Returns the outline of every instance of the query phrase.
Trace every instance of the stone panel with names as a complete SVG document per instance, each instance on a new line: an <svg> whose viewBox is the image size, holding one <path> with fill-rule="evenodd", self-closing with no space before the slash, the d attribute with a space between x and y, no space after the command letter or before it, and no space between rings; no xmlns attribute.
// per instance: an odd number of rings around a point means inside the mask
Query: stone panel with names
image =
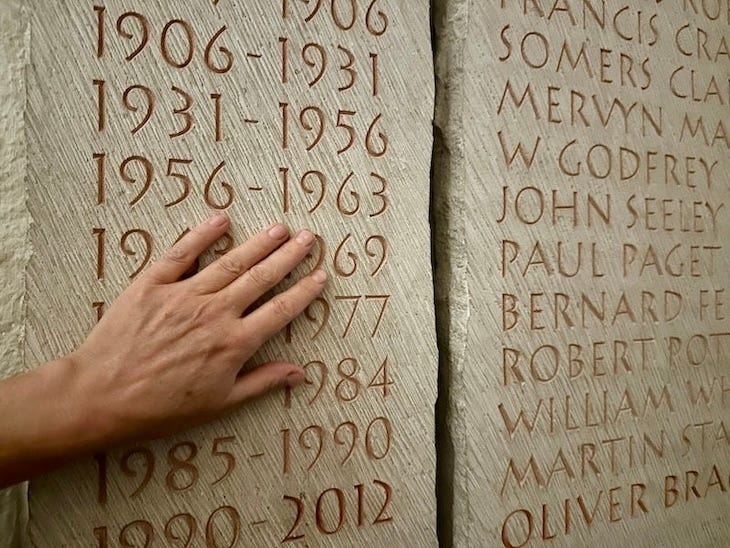
<svg viewBox="0 0 730 548"><path fill-rule="evenodd" d="M428 3L381 0L242 1L32 0L31 63L28 72L29 209L34 220L31 232L33 256L29 266L26 363L30 366L74 350L118 293L188 229L216 211L227 211L233 220L232 231L202 258L202 267L274 220L312 229L320 236L311 257L296 276L322 265L331 277L326 293L252 360L252 364L286 358L305 363L308 381L302 388L270 396L216 423L152 443L120 448L82 461L31 484L31 537L36 546L154 546L395 545L435 545L433 408L436 390L436 362L428 216L433 86Z"/></svg>
<svg viewBox="0 0 730 548"><path fill-rule="evenodd" d="M730 11L727 1L501 0L464 2L464 65L451 72L461 79L463 102L451 108L463 122L463 133L450 135L456 150L463 141L463 204L453 212L465 225L463 287L452 295L465 330L463 355L453 343L452 419L454 447L454 545L559 546L579 545L714 546L728 542L730 500L730 256L726 250L730 237Z"/></svg>

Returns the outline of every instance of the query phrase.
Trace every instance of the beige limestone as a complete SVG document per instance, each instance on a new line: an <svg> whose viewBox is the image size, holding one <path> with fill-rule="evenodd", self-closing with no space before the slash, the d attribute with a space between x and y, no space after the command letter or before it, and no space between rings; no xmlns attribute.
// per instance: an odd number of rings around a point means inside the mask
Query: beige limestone
<svg viewBox="0 0 730 548"><path fill-rule="evenodd" d="M36 481L31 488L31 537L36 546L141 545L147 535L170 547L194 529L192 545L226 546L239 522L238 546L273 546L287 539L306 545L435 546L435 461L433 415L436 391L436 360L428 217L433 81L428 2L356 2L357 15L351 29L346 2L337 3L337 28L328 2L307 22L303 21L315 3L289 2L284 21L281 2L150 2L107 1L95 12L91 2L32 0L31 67L28 76L29 206L35 222L31 232L34 254L28 269L27 362L30 366L72 350L94 324L99 302L111 302L145 258L147 230L153 259L185 229L209 215L204 189L207 178L222 161L227 162L211 185L208 201L221 206L228 199L222 180L232 185L235 199L227 210L234 220L233 237L237 242L275 220L315 229L327 243L323 266L332 274L324 299L292 326L290 344L283 333L251 362L285 357L307 363L310 384L292 394L288 405L283 393L266 398L215 424L140 447L121 448ZM163 28L176 18L189 22L196 41L190 65L181 68L187 55L183 23L171 23L164 52L160 45ZM148 191L137 199L143 186L132 182L144 173L145 160L130 160L120 176L122 160L137 155L150 159L155 173ZM186 128L185 114L173 114L185 101L173 86L191 95L192 129L180 138L169 136ZM176 206L164 207L180 197L181 177L165 176L172 157L171 171L191 174L191 195ZM144 24L149 24L149 40L138 55L130 57ZM97 168L105 153L105 196L99 201ZM147 123L133 133L147 111L145 96L155 94L155 107ZM105 118L99 132L98 95L101 85L104 80ZM323 139L305 128L318 124L318 108L325 114ZM228 27L210 47L212 71L206 67L205 47L223 26ZM326 191L319 206L319 176L302 174L319 170L326 176ZM98 50L97 20L105 19L103 53ZM288 204L283 205L282 176L288 173ZM287 48L286 83L282 83L282 46ZM227 73L225 53L218 46L229 49L235 60ZM324 52L328 63L320 79L318 64ZM99 265L99 240L103 238L105 260ZM282 137L282 115L287 111L287 134ZM221 105L221 123L216 127L216 106ZM132 8L146 18L126 14ZM387 360L387 380L380 366ZM329 318L317 335L323 316Z"/></svg>
<svg viewBox="0 0 730 548"><path fill-rule="evenodd" d="M725 248L730 237L728 111L730 69L727 2L605 2L606 29L600 28L582 2L516 1L443 3L436 26L441 45L437 65L440 94L437 122L445 140L439 149L437 227L445 250L438 262L451 265L439 273L441 316L447 320L440 338L448 341L449 449L444 456L454 469L443 473L450 512L454 546L724 546L730 537L730 482L727 399L729 342L727 334L730 257ZM581 293L600 305L602 292L606 300L605 321L586 308L584 323L580 311ZM710 403L692 403L687 386L709 388L715 383ZM502 221L503 188L513 201L521 190L520 220L513 207ZM693 122L702 116L708 138L682 127L685 114ZM552 214L553 190L561 206L577 197L577 222L564 207ZM540 405L532 432L523 422L509 432L521 408L531 424ZM584 245L580 271L573 275L579 241ZM557 263L558 244L562 244L563 273ZM521 141L526 157L512 156ZM557 372L552 364L556 350L560 357ZM602 2L590 2L600 15ZM551 429L551 401L556 421ZM519 317L510 312L518 301ZM538 215L542 198L546 215ZM520 362L511 368L517 350Z"/></svg>
<svg viewBox="0 0 730 548"><path fill-rule="evenodd" d="M434 544L433 458L430 409L434 391L426 213L431 77L426 4L420 2L421 17L384 1L392 28L380 41L359 29L339 33L315 16L311 25L282 26L278 10L259 7L233 12L220 0L218 8L154 8L153 45L171 12L193 22L204 43L225 21L237 38L236 79L205 74L201 50L189 71L171 71L151 45L132 66L119 62L122 44L113 26L123 3L108 2L110 43L106 61L95 64L92 7L33 1L45 10L35 21L31 157L43 159L31 166L31 203L38 226L33 233L38 250L31 273L30 350L26 368L74 347L93 323L92 301L112 299L124 285L134 258L119 253L119 235L133 226L150 229L165 245L206 212L199 183L187 202L165 211L170 195L155 187L132 209L125 206L137 194L115 175L122 154L158 154L157 160L174 156L206 159L199 176L223 158L252 181L262 176L263 197L243 192L233 205L237 241L274 217L315 227L324 237L382 233L392 247L389 261L378 277L338 279L328 295L345 294L356 280L374 294L386 287L400 292L399 314L382 343L401 358L386 409L378 399L344 405L323 398L308 412L305 393L294 398L288 415L276 397L218 424L151 446L156 467L146 491L127 499L144 473L144 453L129 454L130 478L122 471L123 449L109 455L108 503L97 506L96 466L86 462L34 485L34 538L37 546L94 543L94 528L107 527L110 545L118 545L120 530L133 519L149 520L160 540L172 514L190 512L198 523L198 546L213 508L227 503L242 510L242 538L255 545L278 544L292 524L296 505L281 498L305 492L305 539L310 545L364 543L423 546ZM512 511L529 510L536 536L527 545L723 546L728 540L728 470L708 492L713 463L727 463L727 447L707 434L715 449L700 449L701 423L727 419L727 405L691 405L686 396L686 381L710 383L722 376L726 350L705 365L670 365L661 352L647 360L647 370L614 376L500 386L502 348L651 337L664 338L727 331L727 320L699 320L696 301L674 321L552 329L531 332L521 324L505 335L501 330L501 293L557 292L606 291L611 299L624 289L632 295L626 306L640 304L640 290L691 293L727 287L728 260L721 249L713 276L704 271L692 279L650 275L623 279L613 243L723 245L728 235L727 209L719 210L717 231L690 235L628 227L632 217L625 203L631 195L724 204L727 197L728 147L680 137L683 111L707 117L710 140L728 111L728 60L721 50L728 23L689 13L691 7L727 7L727 2L652 1L639 4L606 1L609 17L627 5L622 21L641 25L641 44L593 27L582 29L582 2L529 1L526 15L519 2L435 1L434 22L439 40L436 76L439 87L434 212L437 286L444 397L440 499L443 546L502 545L502 522ZM318 88L302 92L310 69L292 48L292 84L283 87L276 66L280 36L302 36L332 48L339 44L358 52L381 51L382 103L395 118L386 129L397 151L382 164L363 155L346 158L353 170L381 166L399 183L391 187L392 211L379 219L341 217L328 199L311 217L295 207L286 215L281 210L277 167L289 165L293 171L343 169L331 141L307 155L299 145L281 153L277 104L343 106L329 71ZM27 258L21 73L27 36L15 3L0 6L0 57L0 70L14 75L0 79L0 180L3 216L0 306L2 374L22 371L22 272ZM570 432L507 435L498 405L512 412L542 400L609 391L614 402L617 388L643 389L668 385L675 410L620 420L614 427L582 427ZM570 139L717 161L712 188L688 188L565 175L556 163L556 154ZM386 412L398 426L392 456L372 465L356 454L342 469L327 450L307 475L307 453L292 435L292 472L282 479L274 464L247 460L251 440L265 440L266 453L280 451L283 428L297 433L309 425L335 426L350 418L356 423ZM383 469L393 473L395 522L357 529L350 514L341 534L317 538L313 506L322 490L375 478ZM502 187L578 192L579 198L612 196L612 226L604 226L594 211L595 227L540 221L527 227L514 220L498 224ZM605 254L606 276L547 277L534 262L528 275L500 276L501 239L520 243L595 242ZM124 108L118 93L135 82L161 93L173 85L194 88L195 101L206 106L189 137L169 140L175 95L160 97L157 116L133 138L128 131L140 120ZM199 447L200 477L211 481L224 462L211 457L212 441L234 434L247 443L219 443L219 449L236 451L237 470L217 488L199 486L171 496L165 491L166 453L176 442L194 441ZM586 117L594 94L603 102L615 97L663 110L664 135L632 125L626 133L617 119L602 130L594 112L590 128L570 124L570 89L587 96ZM360 338L341 340L328 329L312 344L295 336L293 346L277 342L261 355L323 360L335 375L338 358L349 350L367 360L381 355ZM233 124L224 102L224 143L211 143L211 86L236 101L243 118L262 114L257 130ZM550 48L549 69L532 69L517 60L520 38L531 31L546 35ZM556 468L548 486L539 487L533 475L500 497L507 461L517 459L523 467L532 452L546 483L550 467ZM116 152L105 206L95 206L94 167L89 158L97 146ZM114 83L117 94L104 135L95 133L93 78ZM683 66L684 87L695 70L695 95L701 100L715 74L718 91L706 103L674 97L667 85L673 71ZM95 280L93 227L104 227L118 239L107 241L111 262L102 285ZM496 114L508 77L520 95L530 81L542 116L536 120L528 100L519 110L508 99L503 115ZM498 131L509 146L543 137L531 170L518 158L507 168ZM678 54L673 34L689 23L681 44L693 48L698 28L709 32L706 47L716 61ZM596 444L601 476L582 476L574 457L581 444ZM641 463L640 437L663 429L668 433L666 456L659 458L648 448L648 464ZM607 440L634 435L636 464L626 464L626 448L614 442L621 470L611 471ZM663 509L663 479L676 474L685 500ZM628 56L635 61L630 72L640 88L644 57L653 80L648 90L634 90L628 74ZM527 513L516 514L505 538L519 545ZM645 513L637 502L631 518L630 484L646 485ZM2 532L11 531L19 505L2 503ZM540 35L526 39L526 54L539 65ZM701 501L686 491L687 471L697 471ZM587 74L582 61L570 69L585 39L592 75ZM266 51L262 62L242 63L240 51ZM567 536L559 514L571 497L571 529ZM354 94L352 110L373 108L370 96ZM47 302L39 299L41 281L60 287ZM588 529L578 495L589 513L598 499L597 518ZM507 23L512 59L500 62L507 49L499 33ZM554 70L564 39L573 57ZM542 541L542 503L548 505L548 542ZM251 509L262 509L272 523L256 525ZM179 517L169 527L174 534L184 534L186 517ZM609 63L604 70L613 83L600 82L600 55ZM76 205L57 219L50 212L71 202ZM554 458L563 447L570 473ZM558 103L548 112L547 85ZM372 257L354 248L362 267ZM4 497L17 502L24 495L15 489ZM317 63L318 50L308 48L309 63ZM301 439L317 442L314 428ZM650 46L654 24L659 42ZM610 496L618 502L611 517Z"/></svg>
<svg viewBox="0 0 730 548"><path fill-rule="evenodd" d="M22 354L24 331L24 273L29 255L27 237L30 217L27 210L25 181L26 165L26 156L24 144L23 121L25 98L24 70L27 57L28 29L27 19L18 2L5 2L0 5L0 214L2 221L0 228L0 379L23 371L23 359ZM5 548L22 546L27 518L26 487L22 485L0 492L0 546Z"/></svg>

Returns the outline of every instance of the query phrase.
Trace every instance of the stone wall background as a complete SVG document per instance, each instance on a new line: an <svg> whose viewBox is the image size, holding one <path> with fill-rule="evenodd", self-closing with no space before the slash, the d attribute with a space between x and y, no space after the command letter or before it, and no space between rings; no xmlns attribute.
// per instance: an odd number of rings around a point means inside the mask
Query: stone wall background
<svg viewBox="0 0 730 548"><path fill-rule="evenodd" d="M432 21L435 45L436 110L434 124L435 141L433 161L432 196L432 222L437 317L440 358L439 393L436 422L438 465L439 540L442 546L452 546L455 516L463 525L469 523L471 510L465 489L468 484L466 467L454 466L466 453L465 427L458 422L464 403L451 395L462 391L467 322L469 318L469 289L467 283L467 245L461 236L465 233L465 176L463 104L464 98L464 45L469 13L469 0L432 0ZM23 115L25 103L24 66L27 61L30 30L20 0L0 0L0 378L15 374L23 370L23 348L24 273L30 251L27 244L30 219L26 206L25 174L26 168ZM0 548L25 546L25 523L27 519L26 487L20 487L0 493Z"/></svg>

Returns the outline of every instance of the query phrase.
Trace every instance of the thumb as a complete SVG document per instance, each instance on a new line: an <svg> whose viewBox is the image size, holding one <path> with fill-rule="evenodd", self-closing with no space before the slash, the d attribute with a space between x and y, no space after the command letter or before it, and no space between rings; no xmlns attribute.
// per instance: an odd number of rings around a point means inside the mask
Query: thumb
<svg viewBox="0 0 730 548"><path fill-rule="evenodd" d="M305 372L300 366L287 362L269 362L259 366L255 369L237 378L228 399L228 406L237 406L247 401L264 395L274 390L286 387L292 388L300 385L305 382Z"/></svg>

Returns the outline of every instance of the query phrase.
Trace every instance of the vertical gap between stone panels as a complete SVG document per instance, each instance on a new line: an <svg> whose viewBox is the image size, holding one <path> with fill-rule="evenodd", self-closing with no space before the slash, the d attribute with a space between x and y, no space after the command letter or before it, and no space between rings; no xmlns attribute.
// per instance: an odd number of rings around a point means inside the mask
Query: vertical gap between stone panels
<svg viewBox="0 0 730 548"><path fill-rule="evenodd" d="M433 271L434 275L437 342L439 353L438 394L435 411L436 470L437 529L440 548L451 548L453 544L453 476L454 468L453 447L449 425L450 389L449 305L448 300L448 259L444 256L449 252L443 232L448 232L448 221L441 217L444 209L441 205L442 194L445 190L443 178L445 169L437 164L444 161L445 154L442 131L434 125L434 143L432 173L432 199L431 216Z"/></svg>
<svg viewBox="0 0 730 548"><path fill-rule="evenodd" d="M448 117L448 100L442 73L438 70L445 52L441 42L443 38L443 25L446 9L446 0L431 0L431 33L434 61L434 76L436 83L436 102L434 116L434 138L431 171L431 207L430 214L436 321L437 340L439 353L438 392L435 411L436 429L436 518L439 546L449 548L453 547L453 475L454 467L450 428L448 423L450 394L449 347L449 321L448 280L449 272L448 171L449 159L442 124Z"/></svg>
<svg viewBox="0 0 730 548"><path fill-rule="evenodd" d="M467 280L467 255L465 217L466 205L464 173L465 163L463 148L464 131L461 110L464 100L464 55L470 0L431 0L431 15L436 91L432 177L431 223L436 316L439 359L438 397L435 413L437 465L436 491L437 501L437 526L439 543L442 548L457 546L469 527L471 510L465 490L467 465L465 461L466 447L464 413L459 407L459 395L464 392L462 373L466 348L469 310L469 290Z"/></svg>

